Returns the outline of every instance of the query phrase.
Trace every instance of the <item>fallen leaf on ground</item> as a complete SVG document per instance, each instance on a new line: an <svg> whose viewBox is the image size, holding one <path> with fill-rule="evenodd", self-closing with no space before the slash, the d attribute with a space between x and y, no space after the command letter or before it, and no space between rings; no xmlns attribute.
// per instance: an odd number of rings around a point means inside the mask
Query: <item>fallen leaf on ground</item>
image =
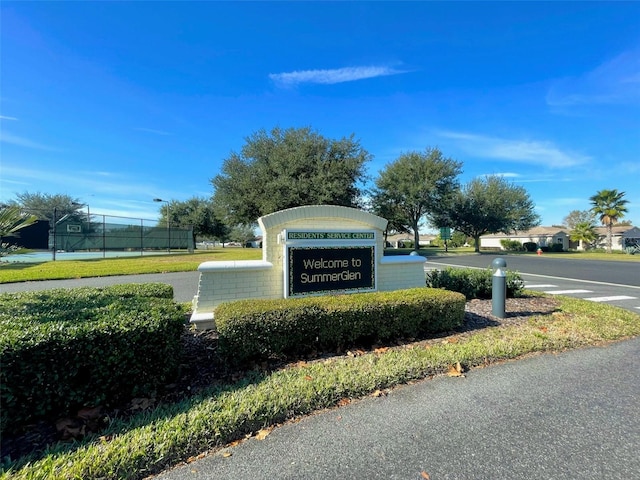
<svg viewBox="0 0 640 480"><path fill-rule="evenodd" d="M425 480L430 480L430 478L429 474L424 471L421 472L421 477Z"/></svg>
<svg viewBox="0 0 640 480"><path fill-rule="evenodd" d="M227 458L232 456L232 453L228 451L226 451L222 453L222 457Z"/></svg>
<svg viewBox="0 0 640 480"><path fill-rule="evenodd" d="M339 405L337 406L343 406L347 405L351 403L351 400L348 398L343 398L339 400L337 404Z"/></svg>
<svg viewBox="0 0 640 480"><path fill-rule="evenodd" d="M270 434L273 429L273 427L270 427L262 429L256 433L255 438L258 440L263 440Z"/></svg>
<svg viewBox="0 0 640 480"><path fill-rule="evenodd" d="M388 347L380 347L378 348L377 348L373 351L377 354L380 354L385 352L390 348Z"/></svg>
<svg viewBox="0 0 640 480"><path fill-rule="evenodd" d="M374 397L379 397L387 395L385 394L387 393L381 390L377 389L370 395Z"/></svg>
<svg viewBox="0 0 640 480"><path fill-rule="evenodd" d="M450 365L448 369L447 375L453 377L464 377L463 371L464 371L459 361L458 363L457 361L456 365Z"/></svg>

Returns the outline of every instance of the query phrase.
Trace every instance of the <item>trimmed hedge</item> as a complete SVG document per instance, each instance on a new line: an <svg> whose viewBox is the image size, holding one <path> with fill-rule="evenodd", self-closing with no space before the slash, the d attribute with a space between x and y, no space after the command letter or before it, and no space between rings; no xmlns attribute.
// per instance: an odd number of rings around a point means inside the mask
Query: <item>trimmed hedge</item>
<svg viewBox="0 0 640 480"><path fill-rule="evenodd" d="M522 243L516 240L505 239L501 239L500 242L501 246L507 251L523 251L526 249L525 248Z"/></svg>
<svg viewBox="0 0 640 480"><path fill-rule="evenodd" d="M245 300L223 303L216 308L214 316L219 337L220 350L229 360L235 363L278 356L330 350L349 346L360 341L386 341L397 338L417 336L421 334L446 331L463 324L465 300L461 294L424 288L404 290L344 295L271 300Z"/></svg>
<svg viewBox="0 0 640 480"><path fill-rule="evenodd" d="M172 301L173 291L171 286L160 284L133 284L99 288L60 289L0 295L0 400L2 404L0 431L13 431L32 421L54 413L67 412L86 406L104 405L134 396L152 395L155 390L170 381L178 372L181 344L180 339L184 326L184 314L180 306Z"/></svg>
<svg viewBox="0 0 640 480"><path fill-rule="evenodd" d="M492 297L493 270L489 269L482 270L467 268L446 268L442 270L432 270L426 273L426 286L433 288L439 288L461 293L468 299L480 298L481 299L488 299ZM506 294L509 298L522 296L524 291L524 282L521 278L518 272L507 270L506 275Z"/></svg>

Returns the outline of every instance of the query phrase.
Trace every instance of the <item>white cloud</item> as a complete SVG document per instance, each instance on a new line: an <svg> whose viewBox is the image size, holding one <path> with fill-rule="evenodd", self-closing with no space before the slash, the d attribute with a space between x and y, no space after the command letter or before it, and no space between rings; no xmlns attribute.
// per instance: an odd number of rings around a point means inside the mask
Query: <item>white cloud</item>
<svg viewBox="0 0 640 480"><path fill-rule="evenodd" d="M517 140L500 138L462 132L444 131L437 131L436 135L448 139L454 140L457 146L469 154L479 157L533 164L545 164L546 166L559 168L575 166L587 162L589 157L560 149L551 142L545 141Z"/></svg>
<svg viewBox="0 0 640 480"><path fill-rule="evenodd" d="M22 147L42 150L53 151L59 151L59 149L38 143L26 138L18 136L13 135L3 130L0 134L0 142Z"/></svg>
<svg viewBox="0 0 640 480"><path fill-rule="evenodd" d="M119 196L130 197L133 191L137 196L145 195L151 200L154 196L155 186L131 182L119 175L115 175L111 181L106 181L103 174L100 178L90 172L74 172L54 170L30 169L2 165L2 182L19 184L28 183L35 191L57 191L64 192L68 191L70 185L79 185L84 190L107 196Z"/></svg>
<svg viewBox="0 0 640 480"><path fill-rule="evenodd" d="M162 136L167 136L172 135L169 133L164 131L139 127L141 128L135 128L135 130L154 134Z"/></svg>
<svg viewBox="0 0 640 480"><path fill-rule="evenodd" d="M407 73L407 71L403 71L383 66L360 66L358 67L346 67L337 69L315 70L307 70L273 74L269 74L269 78L281 87L290 87L304 83L327 84L332 84L355 81L365 79Z"/></svg>
<svg viewBox="0 0 640 480"><path fill-rule="evenodd" d="M561 107L594 104L627 104L640 102L640 49L627 51L589 71L578 77L570 77L559 79L551 85L546 98L547 103L551 106Z"/></svg>
<svg viewBox="0 0 640 480"><path fill-rule="evenodd" d="M624 162L620 164L620 169L625 173L633 174L637 174L640 170L640 165L637 163L628 162Z"/></svg>
<svg viewBox="0 0 640 480"><path fill-rule="evenodd" d="M8 116L0 115L0 120L5 120L16 121L19 120L15 117L12 117Z"/></svg>

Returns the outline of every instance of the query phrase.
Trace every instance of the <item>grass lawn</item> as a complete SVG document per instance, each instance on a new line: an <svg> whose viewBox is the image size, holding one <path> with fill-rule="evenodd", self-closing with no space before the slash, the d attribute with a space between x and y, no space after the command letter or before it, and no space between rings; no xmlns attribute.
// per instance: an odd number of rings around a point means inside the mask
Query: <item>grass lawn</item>
<svg viewBox="0 0 640 480"><path fill-rule="evenodd" d="M51 261L39 263L0 263L0 283L42 280L50 280L95 277L103 276L190 271L195 271L202 262L209 261L242 260L257 260L262 258L262 251L258 249L232 248L226 247L192 253L177 253L169 255L146 255L138 257L126 257L102 259Z"/></svg>

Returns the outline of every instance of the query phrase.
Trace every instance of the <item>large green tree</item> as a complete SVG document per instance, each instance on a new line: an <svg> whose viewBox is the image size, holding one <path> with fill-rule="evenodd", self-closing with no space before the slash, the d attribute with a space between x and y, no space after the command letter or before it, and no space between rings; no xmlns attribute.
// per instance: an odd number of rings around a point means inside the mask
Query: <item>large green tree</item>
<svg viewBox="0 0 640 480"><path fill-rule="evenodd" d="M626 204L629 202L623 198L626 194L615 189L609 190L605 189L599 191L589 199L592 205L591 210L600 220L603 225L605 225L607 232L607 252L611 254L612 248L612 227L627 212Z"/></svg>
<svg viewBox="0 0 640 480"><path fill-rule="evenodd" d="M162 205L160 209L160 216L159 225L166 226L169 219L171 227L186 227L193 226L194 243L197 237L206 238L213 238L222 241L228 236L229 228L216 214L211 200L203 197L193 197L185 201L171 201Z"/></svg>
<svg viewBox="0 0 640 480"><path fill-rule="evenodd" d="M462 163L446 157L436 148L427 148L424 152L412 151L401 155L381 171L375 181L375 187L372 192L372 210L382 216L386 213L391 224L399 231L411 231L414 235L414 246L419 247L419 230L425 219L434 224L439 219L459 187L457 177L461 172Z"/></svg>
<svg viewBox="0 0 640 480"><path fill-rule="evenodd" d="M376 197L376 203L371 204L370 209L373 213L387 220L387 227L384 233L384 241L386 245L387 235L393 235L397 233L412 233L408 227L410 223L407 218L403 216L403 212L389 200L380 195L381 196Z"/></svg>
<svg viewBox="0 0 640 480"><path fill-rule="evenodd" d="M596 215L590 210L580 211L582 210L572 210L563 220L563 226L566 226L569 230L574 230L578 224L582 224L584 223L591 224L596 220Z"/></svg>
<svg viewBox="0 0 640 480"><path fill-rule="evenodd" d="M480 243L480 236L487 233L508 233L527 230L535 226L539 225L540 219L534 210L534 204L528 193L523 187L512 184L500 176L488 176L471 180L455 195L450 210L443 215L441 222L446 222L455 230L461 232L475 240L475 251L479 253Z"/></svg>
<svg viewBox="0 0 640 480"><path fill-rule="evenodd" d="M252 224L261 216L284 209L303 205L326 204L354 207L360 206L363 182L366 178L364 165L372 157L352 136L336 140L326 138L310 128L274 128L269 132L261 130L246 138L240 153L232 152L222 165L221 173L211 180L214 188L214 203L227 224Z"/></svg>
<svg viewBox="0 0 640 480"><path fill-rule="evenodd" d="M55 213L56 221L67 215L75 218L79 221L86 219L86 215L82 211L84 205L77 199L65 194L50 194L37 192L37 193L24 192L16 195L16 200L11 201L10 205L19 206L23 212L34 215L41 220L46 220L52 223Z"/></svg>

